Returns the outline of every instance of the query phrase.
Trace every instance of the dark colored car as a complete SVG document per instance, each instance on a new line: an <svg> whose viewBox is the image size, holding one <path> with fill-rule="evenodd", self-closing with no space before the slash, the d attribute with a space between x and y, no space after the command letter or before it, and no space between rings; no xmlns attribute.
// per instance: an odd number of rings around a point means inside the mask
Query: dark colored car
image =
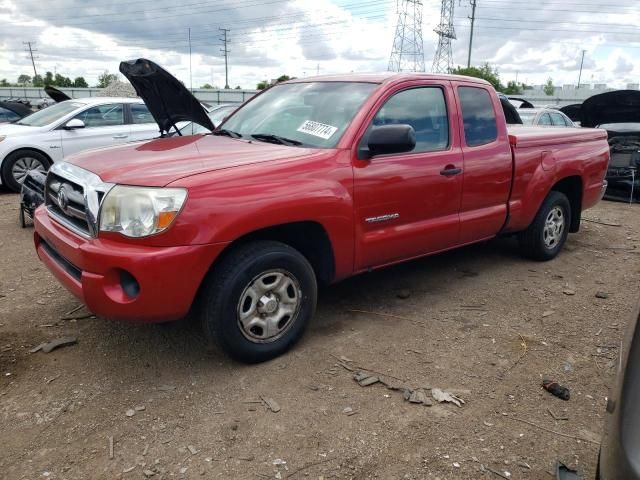
<svg viewBox="0 0 640 480"><path fill-rule="evenodd" d="M588 99L582 104L581 113L581 127L597 127L607 130L611 153L611 158L606 178L608 182L605 198L629 202L633 201L640 202L640 179L638 173L640 166L640 91L632 90L619 90L596 95Z"/></svg>
<svg viewBox="0 0 640 480"><path fill-rule="evenodd" d="M22 103L16 102L0 102L0 123L7 123L16 121L32 113L33 113L31 109Z"/></svg>
<svg viewBox="0 0 640 480"><path fill-rule="evenodd" d="M640 302L635 310L629 326L629 332L620 355L617 383L608 400L605 430L601 446L597 479L604 480L622 479L627 480L640 480L640 326Z"/></svg>

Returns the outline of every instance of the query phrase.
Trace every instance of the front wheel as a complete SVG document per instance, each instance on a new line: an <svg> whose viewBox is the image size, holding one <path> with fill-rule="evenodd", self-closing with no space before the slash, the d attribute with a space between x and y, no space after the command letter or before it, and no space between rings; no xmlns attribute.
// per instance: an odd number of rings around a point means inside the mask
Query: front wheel
<svg viewBox="0 0 640 480"><path fill-rule="evenodd" d="M552 190L544 201L530 226L523 232L519 233L519 241L522 254L529 258L540 261L547 261L556 257L566 241L571 223L571 208L569 200L563 193Z"/></svg>
<svg viewBox="0 0 640 480"><path fill-rule="evenodd" d="M36 151L25 150L14 152L7 156L2 164L2 173L4 182L9 189L15 192L19 192L22 184L30 171L35 170L45 174L50 166L50 163L46 156Z"/></svg>
<svg viewBox="0 0 640 480"><path fill-rule="evenodd" d="M305 257L294 249L283 243L270 241L257 241L239 246L227 254L213 269L205 281L200 294L200 314L205 334L211 340L215 339L233 358L248 363L256 363L273 358L287 351L300 339L315 310L317 298L317 284L313 269Z"/></svg>

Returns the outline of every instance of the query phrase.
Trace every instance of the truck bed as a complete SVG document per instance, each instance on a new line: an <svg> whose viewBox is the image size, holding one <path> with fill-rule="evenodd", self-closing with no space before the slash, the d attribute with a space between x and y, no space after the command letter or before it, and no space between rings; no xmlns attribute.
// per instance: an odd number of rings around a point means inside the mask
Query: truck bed
<svg viewBox="0 0 640 480"><path fill-rule="evenodd" d="M516 148L538 147L556 144L582 142L607 138L607 132L601 129L579 128L526 126L508 125L509 140L512 146Z"/></svg>

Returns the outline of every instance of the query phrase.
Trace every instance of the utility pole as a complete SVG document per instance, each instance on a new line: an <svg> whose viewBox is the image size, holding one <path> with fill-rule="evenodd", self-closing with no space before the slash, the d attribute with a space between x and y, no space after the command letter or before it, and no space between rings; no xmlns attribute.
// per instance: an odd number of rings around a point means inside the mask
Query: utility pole
<svg viewBox="0 0 640 480"><path fill-rule="evenodd" d="M586 50L582 50L582 56L581 60L580 69L579 75L577 88L579 89L580 88L580 84L583 66L585 53L586 53Z"/></svg>
<svg viewBox="0 0 640 480"><path fill-rule="evenodd" d="M37 73L34 58L34 52L38 52L32 48L32 43L35 43L30 41L29 41L27 42L23 42L23 44L27 46L25 50L26 51L28 50L29 55L32 62L34 73L34 77L37 76Z"/></svg>
<svg viewBox="0 0 640 480"><path fill-rule="evenodd" d="M438 35L439 39L437 49L434 58L432 68L432 72L437 73L448 73L452 70L453 63L452 48L451 41L457 39L453 23L454 15L454 0L441 0L441 13L440 22L434 30Z"/></svg>
<svg viewBox="0 0 640 480"><path fill-rule="evenodd" d="M193 91L192 78L192 58L191 37L191 29L189 26L188 31L189 52L189 64L190 84L190 89L192 93Z"/></svg>
<svg viewBox="0 0 640 480"><path fill-rule="evenodd" d="M475 17L475 15L477 0L470 0L470 2L472 9L472 15L468 18L471 20L471 24L469 44L468 55L467 68L471 67L470 66L472 47L474 31Z"/></svg>
<svg viewBox="0 0 640 480"><path fill-rule="evenodd" d="M225 64L225 89L229 89L228 76L228 54L230 53L227 47L228 43L227 34L230 30L225 28L219 28L223 35L220 39L223 42L224 46L221 50L224 56Z"/></svg>

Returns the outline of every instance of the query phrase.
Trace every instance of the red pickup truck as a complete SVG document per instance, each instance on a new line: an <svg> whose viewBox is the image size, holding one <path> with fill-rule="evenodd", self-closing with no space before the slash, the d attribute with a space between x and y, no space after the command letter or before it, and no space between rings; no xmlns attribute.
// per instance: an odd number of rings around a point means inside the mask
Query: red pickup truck
<svg viewBox="0 0 640 480"><path fill-rule="evenodd" d="M210 134L164 138L78 154L52 166L47 179L45 204L35 213L35 245L40 259L73 294L101 317L138 322L165 322L193 314L201 319L206 335L217 340L231 356L246 362L263 361L285 352L301 337L315 310L318 287L363 272L507 234L517 234L524 255L538 261L555 258L570 232L578 232L582 211L596 204L603 196L609 153L605 130L523 127L508 130L496 91L486 82L461 76L389 73L372 75L357 74L299 79L276 85L251 99ZM142 84L133 82L163 129L189 116L187 111L174 116L168 104L153 105ZM160 101L164 90L155 88L156 101Z"/></svg>

